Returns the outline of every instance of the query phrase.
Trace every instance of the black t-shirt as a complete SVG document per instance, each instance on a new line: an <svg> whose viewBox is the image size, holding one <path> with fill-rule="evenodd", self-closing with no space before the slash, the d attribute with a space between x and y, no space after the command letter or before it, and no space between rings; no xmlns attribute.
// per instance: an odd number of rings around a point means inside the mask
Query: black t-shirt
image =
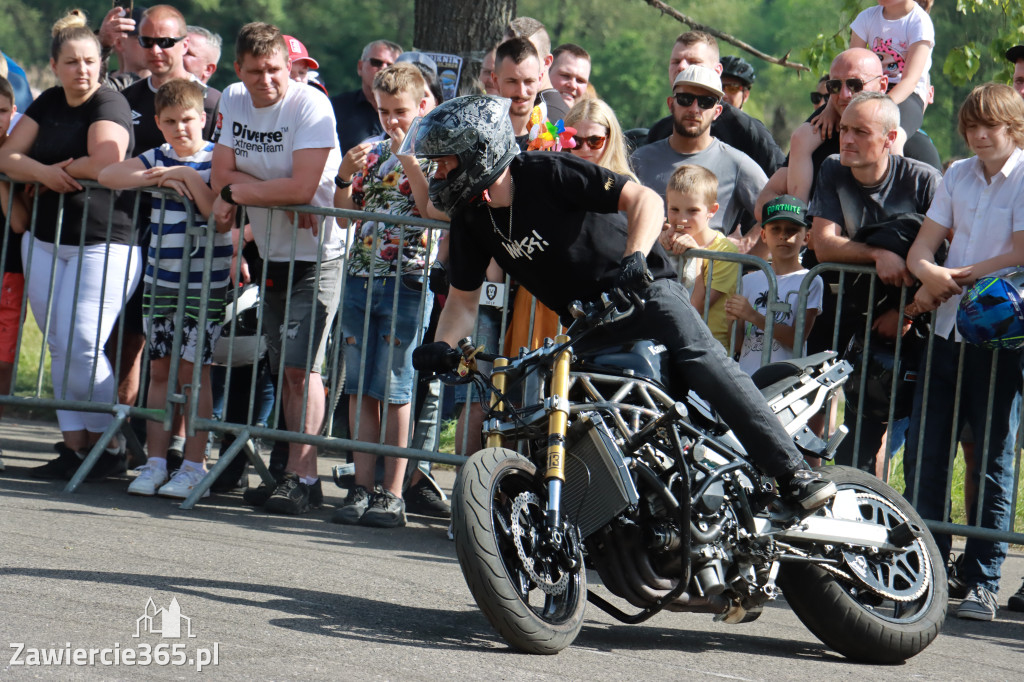
<svg viewBox="0 0 1024 682"><path fill-rule="evenodd" d="M514 189L512 207L491 209L483 201L472 203L451 219L449 280L456 289L472 292L483 284L488 263L492 256L504 270L548 307L560 314L565 313L573 300L592 301L614 286L625 247L627 232L627 218L618 212L619 197L626 178L569 154L546 152L527 152L517 156L510 166ZM674 277L662 247L656 244L648 256L648 265L656 279Z"/></svg>
<svg viewBox="0 0 1024 682"><path fill-rule="evenodd" d="M150 79L146 78L136 82L125 89L122 93L130 105L134 129L136 155L161 146L166 141L156 124L155 117L155 90ZM209 141L214 141L214 132L216 128L217 109L221 93L213 88L205 87L204 110L207 116L202 138Z"/></svg>
<svg viewBox="0 0 1024 682"><path fill-rule="evenodd" d="M712 136L750 156L762 169L769 178L777 169L783 165L785 156L764 124L760 121L723 101L721 114L712 122L710 130ZM648 144L669 137L673 130L673 119L671 115L658 121L650 128L646 142Z"/></svg>
<svg viewBox="0 0 1024 682"><path fill-rule="evenodd" d="M369 102L361 89L338 94L330 100L335 113L340 149L343 155L350 149L370 137L381 134L383 130L375 103Z"/></svg>
<svg viewBox="0 0 1024 682"><path fill-rule="evenodd" d="M130 107L122 95L103 85L89 100L76 107L70 107L60 86L45 91L34 101L25 114L39 125L39 131L28 153L30 158L48 165L72 158L88 156L88 129L94 122L110 120L129 131L129 141L124 159L132 156L134 145ZM101 189L84 190L63 194L63 225L61 231L61 244L76 245L80 243L83 215L86 215L84 243L88 245L107 242L108 221L110 221L110 243L130 243L132 230L131 214L133 194ZM33 234L40 240L52 243L55 239L58 210L61 204L56 193L48 191L41 196Z"/></svg>

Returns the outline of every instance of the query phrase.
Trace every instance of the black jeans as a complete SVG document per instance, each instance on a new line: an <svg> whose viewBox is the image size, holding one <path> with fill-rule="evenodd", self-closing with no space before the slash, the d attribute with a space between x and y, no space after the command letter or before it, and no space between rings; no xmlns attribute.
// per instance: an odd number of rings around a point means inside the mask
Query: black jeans
<svg viewBox="0 0 1024 682"><path fill-rule="evenodd" d="M762 395L752 381L726 353L690 303L683 287L674 280L662 279L653 283L644 294L646 301L645 309L608 331L602 340L612 343L638 339L652 339L666 346L670 359L673 384L692 389L711 404L742 443L752 461L767 475L775 477L792 472L803 466L803 458L777 418L768 407Z"/></svg>

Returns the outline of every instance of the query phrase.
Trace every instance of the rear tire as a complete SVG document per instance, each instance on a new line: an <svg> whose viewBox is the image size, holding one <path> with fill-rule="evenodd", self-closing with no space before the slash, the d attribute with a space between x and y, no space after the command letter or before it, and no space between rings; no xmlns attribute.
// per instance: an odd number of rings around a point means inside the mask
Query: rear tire
<svg viewBox="0 0 1024 682"><path fill-rule="evenodd" d="M890 528L902 521L908 521L925 530L920 540L923 546L921 569L930 571L929 583L920 596L905 602L885 600L858 584L838 577L812 564L784 563L779 575L778 583L791 607L808 629L827 645L846 657L860 662L889 664L902 662L925 649L938 634L945 619L948 598L945 565L934 539L913 507L896 491L877 478L853 468L842 466L828 466L817 469L824 477L834 481L839 490L852 489L868 495L884 498L892 519L886 521ZM862 554L869 564L874 559Z"/></svg>
<svg viewBox="0 0 1024 682"><path fill-rule="evenodd" d="M557 594L545 593L530 575L522 560L511 529L514 525L525 532L520 541L534 563L534 571L556 583L563 577L562 571L531 542L535 537L534 531L543 520L543 502L522 508L523 500L531 494L542 502L547 496L537 480L535 464L513 451L502 448L489 448L475 453L462 468L453 493L452 515L457 555L469 588L481 610L492 625L510 645L527 653L555 654L573 643L582 626L587 590L582 556L578 556L580 568L569 575L563 589ZM514 516L512 509L517 498L520 506Z"/></svg>

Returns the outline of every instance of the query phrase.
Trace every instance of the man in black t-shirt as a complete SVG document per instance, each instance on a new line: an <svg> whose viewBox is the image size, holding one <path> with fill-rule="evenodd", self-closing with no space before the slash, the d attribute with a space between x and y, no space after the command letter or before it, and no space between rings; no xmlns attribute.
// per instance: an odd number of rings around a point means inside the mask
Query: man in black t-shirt
<svg viewBox="0 0 1024 682"><path fill-rule="evenodd" d="M670 355L670 371L677 386L687 385L709 401L731 427L764 472L778 479L786 499L809 510L824 504L835 492L835 486L811 472L754 384L724 352L692 306L656 242L664 220L663 203L656 192L598 166L569 155L540 152L518 154L506 104L487 96L468 96L446 102L427 115L410 135L413 154L437 159L438 167L430 186L431 200L451 215L449 274L451 288L434 337L440 341L417 348L413 360L420 370L444 371L451 368L452 345L472 332L487 265L491 257L544 304L563 315L572 299L594 300L603 292L619 286L645 298L646 304L621 325L611 327L603 340L611 343L649 337L665 345Z"/></svg>

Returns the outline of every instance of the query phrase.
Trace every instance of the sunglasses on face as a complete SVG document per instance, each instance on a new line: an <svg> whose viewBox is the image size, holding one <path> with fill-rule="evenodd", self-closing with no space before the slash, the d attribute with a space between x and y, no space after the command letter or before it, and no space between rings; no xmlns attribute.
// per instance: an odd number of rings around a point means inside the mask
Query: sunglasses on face
<svg viewBox="0 0 1024 682"><path fill-rule="evenodd" d="M393 65L389 62L376 58L371 57L367 60L373 68L380 69Z"/></svg>
<svg viewBox="0 0 1024 682"><path fill-rule="evenodd" d="M170 37L149 37L140 35L138 39L139 44L145 49L151 49L156 46L161 48L163 51L171 48L180 41L184 40L186 36L174 38Z"/></svg>
<svg viewBox="0 0 1024 682"><path fill-rule="evenodd" d="M844 83L852 93L859 93L864 89L865 85L881 77L881 74L865 81L855 78L849 78L844 80L836 79L829 80L825 82L825 88L829 94L838 94L842 89Z"/></svg>
<svg viewBox="0 0 1024 682"><path fill-rule="evenodd" d="M810 93L810 97L811 101L814 106L819 106L827 100L828 96L827 94L823 94L815 91Z"/></svg>
<svg viewBox="0 0 1024 682"><path fill-rule="evenodd" d="M686 108L690 107L696 101L699 108L703 110L709 110L718 104L719 98L712 95L696 95L689 93L674 93L675 102L680 106Z"/></svg>
<svg viewBox="0 0 1024 682"><path fill-rule="evenodd" d="M584 144L592 150L598 150L602 149L606 142L608 136L595 136L597 135L587 137L573 136L574 141L576 142L577 148L582 149Z"/></svg>

